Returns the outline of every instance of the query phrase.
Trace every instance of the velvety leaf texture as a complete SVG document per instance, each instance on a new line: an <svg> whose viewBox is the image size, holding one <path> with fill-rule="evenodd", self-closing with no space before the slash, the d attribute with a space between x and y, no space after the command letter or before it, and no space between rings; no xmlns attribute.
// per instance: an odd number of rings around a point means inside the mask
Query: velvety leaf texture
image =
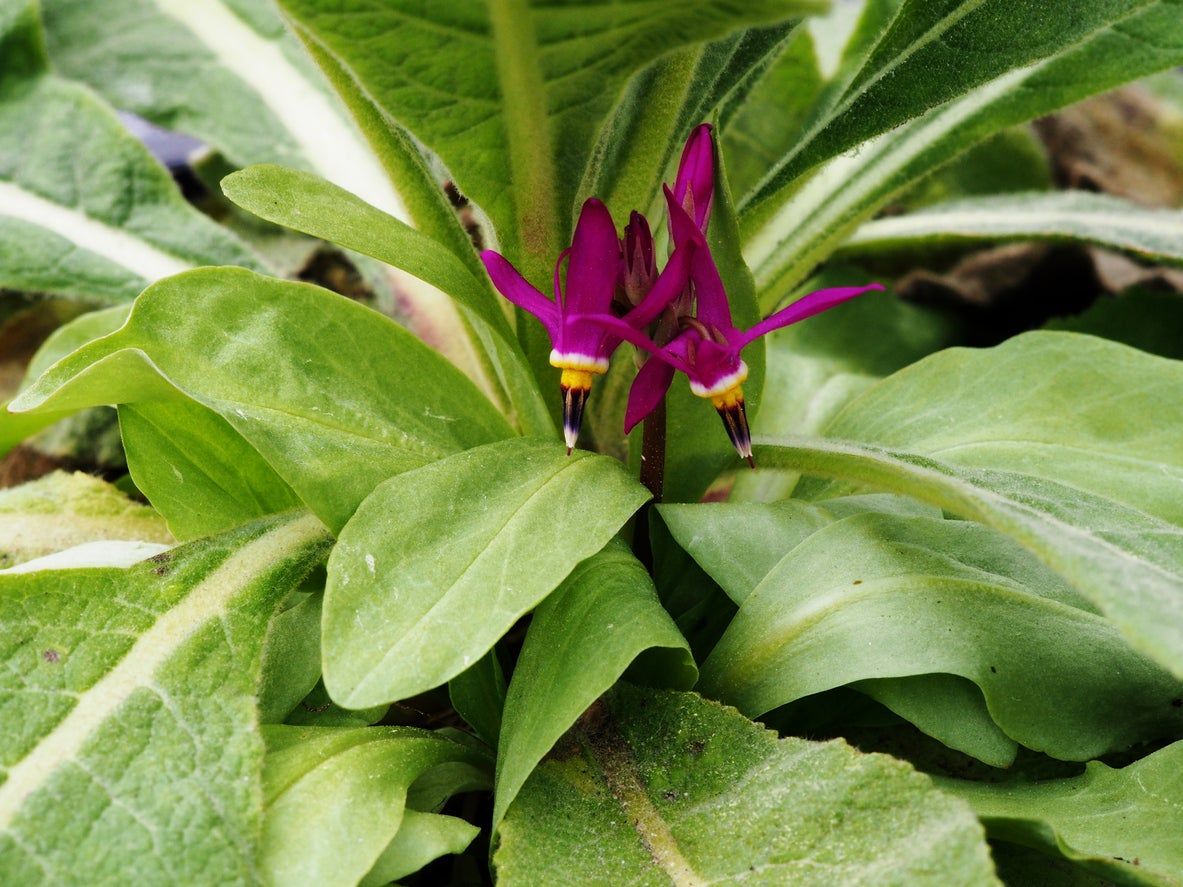
<svg viewBox="0 0 1183 887"><path fill-rule="evenodd" d="M383 484L363 504L344 530L330 560L324 619L325 683L336 702L354 708L404 699L444 683L476 662L517 620L553 591L580 561L601 549L649 495L614 459L578 451L567 457L561 444L517 439L471 450Z"/></svg>
<svg viewBox="0 0 1183 887"><path fill-rule="evenodd" d="M280 597L323 557L329 538L316 518L299 513L250 524L229 534L180 548L128 569L53 570L0 577L0 655L6 660L0 691L0 880L13 884L88 880L153 884L255 881L260 828L262 743L257 732L255 693L265 629Z"/></svg>
<svg viewBox="0 0 1183 887"><path fill-rule="evenodd" d="M840 741L819 743L793 738L782 739L724 707L688 693L640 691L623 684L575 729L529 780L501 827L501 843L494 857L500 883L690 884L874 885L879 884L988 885L997 883L979 824L962 804L934 790L929 779L889 756L859 754Z"/></svg>

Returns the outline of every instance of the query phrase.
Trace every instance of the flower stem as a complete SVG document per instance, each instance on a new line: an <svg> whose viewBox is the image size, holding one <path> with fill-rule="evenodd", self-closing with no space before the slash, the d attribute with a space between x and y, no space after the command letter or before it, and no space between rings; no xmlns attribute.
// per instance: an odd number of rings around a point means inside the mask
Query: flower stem
<svg viewBox="0 0 1183 887"><path fill-rule="evenodd" d="M652 495L652 500L642 507L636 518L633 544L634 554L649 572L653 573L653 555L649 529L652 506L661 502L663 496L666 434L666 407L664 398L659 405L643 422L640 479Z"/></svg>

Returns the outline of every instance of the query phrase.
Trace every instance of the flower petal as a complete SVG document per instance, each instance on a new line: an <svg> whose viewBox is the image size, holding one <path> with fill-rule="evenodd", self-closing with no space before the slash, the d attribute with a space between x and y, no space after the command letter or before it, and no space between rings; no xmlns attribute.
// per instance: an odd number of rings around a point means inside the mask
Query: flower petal
<svg viewBox="0 0 1183 887"><path fill-rule="evenodd" d="M689 283L693 258L698 247L694 241L688 241L678 245L650 290L642 301L625 315L625 321L635 328L642 329L658 317L665 308L685 290Z"/></svg>
<svg viewBox="0 0 1183 887"><path fill-rule="evenodd" d="M681 157L673 192L676 201L688 214L699 229L705 231L709 220L714 188L714 148L711 125L703 123L695 128L688 139Z"/></svg>
<svg viewBox="0 0 1183 887"><path fill-rule="evenodd" d="M590 315L583 319L588 323L596 325L614 334L619 338L641 348L660 360L669 363L675 368L684 372L689 372L690 368L684 356L685 351L675 347L684 336L680 336L664 348L657 346L643 333L621 319L610 315Z"/></svg>
<svg viewBox="0 0 1183 887"><path fill-rule="evenodd" d="M608 313L615 292L620 264L620 243L613 220L606 206L598 199L590 198L583 205L575 230L567 272L563 316Z"/></svg>
<svg viewBox="0 0 1183 887"><path fill-rule="evenodd" d="M624 432L628 433L657 407L668 390L675 372L674 367L659 359L650 359L640 368L630 388L624 423Z"/></svg>
<svg viewBox="0 0 1183 887"><path fill-rule="evenodd" d="M816 291L807 295L785 308L772 315L738 336L734 343L740 348L771 331L787 326L823 312L843 302L871 291L883 291L884 287L879 283L858 287L841 287Z"/></svg>
<svg viewBox="0 0 1183 887"><path fill-rule="evenodd" d="M508 260L495 251L487 250L482 252L480 257L486 268L495 287L507 300L538 318L554 342L558 340L560 327L560 315L558 306L529 283Z"/></svg>

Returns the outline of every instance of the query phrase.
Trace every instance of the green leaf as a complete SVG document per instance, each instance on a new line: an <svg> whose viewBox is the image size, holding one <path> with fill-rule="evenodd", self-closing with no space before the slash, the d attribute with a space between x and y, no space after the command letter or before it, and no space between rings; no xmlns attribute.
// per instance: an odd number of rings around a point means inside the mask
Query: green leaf
<svg viewBox="0 0 1183 887"><path fill-rule="evenodd" d="M772 884L816 885L893 883L948 886L997 884L980 827L963 803L934 790L929 779L887 755L862 755L840 741L817 743L795 738L781 739L730 710L689 693L639 691L622 684L531 777L501 827L501 843L494 857L499 883L509 885L549 883L728 884L750 880Z"/></svg>
<svg viewBox="0 0 1183 887"><path fill-rule="evenodd" d="M114 112L83 87L49 73L41 53L41 34L31 1L12 0L15 18L0 22L0 56L7 56L0 96L0 287L58 294L101 304L130 300L151 281L203 264L235 264L262 270L261 262L237 239L187 204L168 173L119 121Z"/></svg>
<svg viewBox="0 0 1183 887"><path fill-rule="evenodd" d="M757 0L744 5L708 0L675 7L636 2L606 7L567 7L517 0L493 0L461 7L437 5L428 10L401 2L377 6L358 0L334 4L319 0L280 0L303 38L332 54L376 104L439 155L461 189L491 216L502 250L541 279L565 242L569 215L600 122L610 109L630 75L658 56L691 43L718 37L743 24L787 18L803 7L797 0ZM442 50L461 51L464 62L457 67L454 54Z"/></svg>
<svg viewBox="0 0 1183 887"><path fill-rule="evenodd" d="M463 261L441 243L329 181L309 173L272 165L256 165L230 175L221 181L224 194L236 204L261 218L357 251L404 270L443 291L504 336L513 335L505 315L485 277L476 278Z"/></svg>
<svg viewBox="0 0 1183 887"><path fill-rule="evenodd" d="M502 716L506 695L506 680L495 648L492 648L474 664L448 683L449 701L457 713L488 746L495 748L502 724Z"/></svg>
<svg viewBox="0 0 1183 887"><path fill-rule="evenodd" d="M559 589L540 605L533 618L509 688L499 746L493 825L494 831L532 771L578 718L627 671L631 679L685 690L694 685L698 673L686 642L661 606L648 573L621 541L615 540L606 549L578 565Z"/></svg>
<svg viewBox="0 0 1183 887"><path fill-rule="evenodd" d="M1149 0L1070 0L1050 6L1029 0L907 0L880 34L856 74L771 171L752 196L755 203L767 200L811 167L898 126L929 109L962 96L1007 73L1040 64L1088 44L1100 32L1136 26L1138 16L1157 4Z"/></svg>
<svg viewBox="0 0 1183 887"><path fill-rule="evenodd" d="M721 549L752 531L758 540L773 535L758 525L773 522L797 531L772 550L781 557L742 600L739 611L703 667L702 691L755 717L787 703L843 685L854 684L940 740L1000 767L1012 763L1015 742L1061 759L1084 760L1175 734L1183 725L1183 714L1169 704L1183 692L1183 683L1128 647L1113 625L1095 613L1075 591L1012 540L977 523L889 513L858 512L854 502L831 500L813 506L791 501L774 505L686 506L669 510L679 537L690 541L692 553L709 533L708 548ZM961 681L939 687L896 680L863 688L857 681L939 675L972 680L978 692L966 694ZM967 715L981 712L978 735L961 736ZM699 561L721 580L718 554ZM816 522L824 515L832 522L817 529Z"/></svg>
<svg viewBox="0 0 1183 887"><path fill-rule="evenodd" d="M175 399L177 390L224 418L334 531L341 528L360 502L384 479L452 453L512 434L505 420L459 371L388 318L320 288L262 277L240 269L200 269L153 285L138 299L126 326L61 360L9 405L10 411L62 411L96 404Z"/></svg>
<svg viewBox="0 0 1183 887"><path fill-rule="evenodd" d="M1183 212L1143 207L1120 198L1085 192L1064 191L983 197L935 205L916 212L872 221L862 226L844 245L843 252L907 251L930 245L1027 240L1082 242L1129 252L1154 263L1183 264Z"/></svg>
<svg viewBox="0 0 1183 887"><path fill-rule="evenodd" d="M957 465L1018 471L1061 482L1119 502L1183 526L1183 448L1179 443L1183 422L1183 364L1093 337L1040 331L1018 337L991 349L948 349L902 370L853 401L823 428L826 436L904 449Z"/></svg>
<svg viewBox="0 0 1183 887"><path fill-rule="evenodd" d="M647 492L612 459L578 451L568 458L560 444L518 438L464 452L381 484L344 528L330 561L324 618L325 683L335 701L353 709L408 698L450 680L474 663L522 616L553 591L578 562L600 550L647 497Z"/></svg>
<svg viewBox="0 0 1183 887"><path fill-rule="evenodd" d="M161 543L171 543L173 539L159 516L149 508L132 501L109 484L81 472L70 474L59 471L20 486L0 491L0 568L5 568L86 543L107 540L122 540Z"/></svg>
<svg viewBox="0 0 1183 887"><path fill-rule="evenodd" d="M0 704L6 729L0 735L0 759L5 773L0 788L0 881L17 884L86 880L147 883L239 882L257 879L258 833L262 823L261 792L262 742L258 735L255 698L265 628L280 598L324 556L328 538L321 523L307 514L291 514L251 524L225 535L178 548L129 569L55 570L0 576L0 649L7 663L0 679Z"/></svg>
<svg viewBox="0 0 1183 887"><path fill-rule="evenodd" d="M786 299L798 284L850 234L881 207L942 164L994 133L1145 75L1183 63L1183 22L1176 0L1138 1L1139 12L1079 43L1064 47L1062 36L1044 43L1049 55L1041 61L1003 73L954 100L928 111L913 121L874 138L824 164L780 199L767 201L759 210L744 205L745 256L755 274L765 312ZM1034 31L1042 34L1044 15L1015 15L1016 26L1023 26L1032 16L1041 22ZM967 52L975 60L993 58L994 52ZM1088 4L1101 15L1115 4ZM988 8L1011 7L1009 3L996 0ZM896 78L880 80L883 89L890 87ZM908 7L919 11L926 5L912 2ZM944 2L932 6L937 10L949 6ZM1063 6L1066 11L1082 4L1074 3Z"/></svg>
<svg viewBox="0 0 1183 887"><path fill-rule="evenodd" d="M143 401L119 406L119 426L131 476L137 487L165 519L176 538L186 540L220 532L256 518L297 507L301 500L251 445L221 415L188 398L178 397L165 401Z"/></svg>
<svg viewBox="0 0 1183 887"><path fill-rule="evenodd" d="M445 774L434 786L445 786L444 796L428 801L441 803L454 791L487 786L487 761L467 746L428 731L394 727L369 727L350 729L272 726L265 731L268 750L263 776L265 813L260 864L267 883L355 886L375 866L401 830L406 806L416 794L413 784L434 771Z"/></svg>
<svg viewBox="0 0 1183 887"><path fill-rule="evenodd" d="M992 836L1077 861L1085 871L1120 884L1175 886L1183 884L1183 846L1178 839L1183 830L1183 742L1177 742L1118 770L1096 761L1089 763L1084 774L1076 778L1027 783L982 784L950 779L937 779L941 788L969 802Z"/></svg>
<svg viewBox="0 0 1183 887"><path fill-rule="evenodd" d="M57 69L94 87L118 107L132 111L167 128L197 136L239 165L271 161L312 170L396 216L407 218L404 203L362 135L334 101L319 71L286 28L272 0L210 0L199 6L174 0L110 0L100 6L83 0L43 0L50 54Z"/></svg>
<svg viewBox="0 0 1183 887"><path fill-rule="evenodd" d="M320 629L322 593L300 593L272 619L266 638L258 694L260 723L281 723L316 686L321 676L320 655Z"/></svg>
<svg viewBox="0 0 1183 887"><path fill-rule="evenodd" d="M1014 471L968 468L903 451L830 439L788 439L775 446L758 446L760 462L912 496L963 518L979 521L1009 535L1067 580L1117 626L1129 645L1183 677L1183 627L1176 617L1183 600L1183 530L1149 514L1065 484Z"/></svg>
<svg viewBox="0 0 1183 887"><path fill-rule="evenodd" d="M430 862L445 855L462 853L481 830L461 818L406 809L396 835L365 878L361 880L360 887L381 887L415 872Z"/></svg>

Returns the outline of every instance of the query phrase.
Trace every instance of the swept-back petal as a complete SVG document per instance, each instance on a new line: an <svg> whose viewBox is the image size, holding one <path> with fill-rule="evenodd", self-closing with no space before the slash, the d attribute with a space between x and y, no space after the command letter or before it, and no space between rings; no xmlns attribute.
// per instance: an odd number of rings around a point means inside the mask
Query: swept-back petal
<svg viewBox="0 0 1183 887"><path fill-rule="evenodd" d="M634 380L629 392L624 424L625 433L629 433L636 425L647 417L657 406L665 395L673 379L675 368L661 359L650 359L642 366Z"/></svg>
<svg viewBox="0 0 1183 887"><path fill-rule="evenodd" d="M558 306L529 283L508 260L495 251L487 250L482 252L480 257L498 291L509 301L538 318L541 322L553 341L557 341L561 325Z"/></svg>
<svg viewBox="0 0 1183 887"><path fill-rule="evenodd" d="M681 157L673 191L676 201L688 214L699 229L705 231L709 220L714 188L714 149L711 125L703 123L695 128L688 139Z"/></svg>
<svg viewBox="0 0 1183 887"><path fill-rule="evenodd" d="M606 206L598 199L590 198L583 205L575 230L567 272L564 306L564 316L607 313L614 295L620 267L620 243L613 220Z"/></svg>
<svg viewBox="0 0 1183 887"><path fill-rule="evenodd" d="M872 291L883 291L884 287L879 283L856 287L841 287L821 290L810 293L782 310L777 312L738 336L736 344L741 347L774 330L787 326L823 312L843 302Z"/></svg>

